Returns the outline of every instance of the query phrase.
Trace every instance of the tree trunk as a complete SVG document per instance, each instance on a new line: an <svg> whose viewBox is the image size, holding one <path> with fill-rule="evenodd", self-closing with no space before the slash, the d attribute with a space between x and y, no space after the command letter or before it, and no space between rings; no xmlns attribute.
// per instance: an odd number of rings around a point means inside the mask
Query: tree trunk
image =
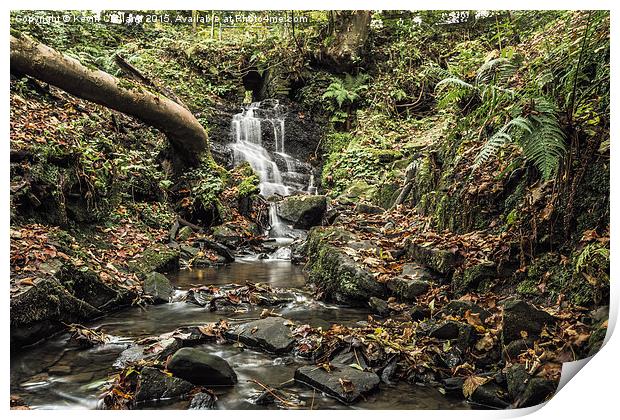
<svg viewBox="0 0 620 420"><path fill-rule="evenodd" d="M371 17L371 11L357 10L359 11L342 11L336 12L335 24L331 35L335 37L332 42L322 52L322 62L339 71L347 72L352 70L364 55L364 50L370 29Z"/></svg>
<svg viewBox="0 0 620 420"><path fill-rule="evenodd" d="M201 155L208 150L208 140L207 133L191 112L166 97L151 93L142 86L126 84L109 74L99 70L92 70L84 66L77 60L66 56L51 48L22 35L18 37L10 36L10 64L11 70L30 76L60 88L73 95L108 107L134 117L164 132L179 156L182 164L192 166L199 163Z"/></svg>

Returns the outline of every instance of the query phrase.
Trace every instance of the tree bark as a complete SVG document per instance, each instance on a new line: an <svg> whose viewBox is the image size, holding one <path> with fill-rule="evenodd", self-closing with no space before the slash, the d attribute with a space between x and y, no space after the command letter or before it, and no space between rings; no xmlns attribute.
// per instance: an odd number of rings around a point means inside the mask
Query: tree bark
<svg viewBox="0 0 620 420"><path fill-rule="evenodd" d="M370 11L359 10L355 11L342 11L336 12L335 23L331 34L334 38L330 45L323 49L321 61L339 71L351 71L362 58L370 30L371 17L372 15Z"/></svg>
<svg viewBox="0 0 620 420"><path fill-rule="evenodd" d="M159 129L165 133L184 165L192 166L199 163L201 155L208 151L208 138L205 130L191 112L168 98L151 93L144 87L137 85L126 85L113 76L103 71L89 69L73 58L66 56L47 46L22 35L18 37L10 36L10 66L12 70L32 77L55 86L83 99L91 101L134 117L149 125Z"/></svg>

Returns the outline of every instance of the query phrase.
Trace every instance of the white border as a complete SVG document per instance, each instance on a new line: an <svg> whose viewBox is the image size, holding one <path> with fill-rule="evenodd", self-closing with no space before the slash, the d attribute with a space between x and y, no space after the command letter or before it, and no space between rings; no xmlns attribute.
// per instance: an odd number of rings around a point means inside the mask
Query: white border
<svg viewBox="0 0 620 420"><path fill-rule="evenodd" d="M276 10L293 8L303 10L332 9L392 9L396 10L417 9L454 10L471 9L612 9L612 67L616 68L617 57L618 21L616 17L617 2L602 0L582 1L572 0L534 1L530 0L510 1L441 1L425 2L384 0L379 2L366 0L293 2L287 1L250 1L228 0L224 2L206 2L179 0L173 2L158 0L127 0L83 1L73 0L48 2L23 0L6 4L1 29L6 38L0 47L4 58L4 74L8 83L9 66L8 59L9 9L118 9L175 9ZM537 408L501 411L381 411L377 410L331 411L319 411L321 417L352 416L376 420L377 416L388 415L393 418L410 418L421 419L452 418L475 419L515 417L531 413L531 419L541 419L549 417L570 419L611 418L610 413L617 412L618 386L620 375L619 362L616 355L620 353L619 339L608 333L606 345L573 380L569 381L556 396L541 409ZM2 246L2 270L5 287L3 313L4 320L0 337L8 338L9 320L9 262L9 164L8 160L9 140L9 87L6 81L3 87L2 116L2 126L5 137L3 157L1 161L4 204L0 210L4 221L0 228L0 235ZM304 416L316 416L316 412L287 411L263 412L212 411L208 412L179 411L171 412L162 410L143 412L95 412L86 414L100 417L120 416L168 418L180 415L194 418L244 416L255 418L276 418L280 419ZM81 412L57 411L9 411L9 345L7 340L2 348L4 363L4 371L0 378L5 394L4 406L11 416L58 418L79 418L87 413ZM615 280L618 273L616 237L617 194L618 184L612 181L611 192L612 235L611 254L612 302L610 316L610 333L615 326L618 312L618 287ZM617 75L612 71L612 115L618 104ZM619 170L612 166L611 180L618 179ZM618 121L612 118L612 133L618 132ZM616 147L612 145L612 156L616 154ZM565 366L570 370L579 370L572 366Z"/></svg>

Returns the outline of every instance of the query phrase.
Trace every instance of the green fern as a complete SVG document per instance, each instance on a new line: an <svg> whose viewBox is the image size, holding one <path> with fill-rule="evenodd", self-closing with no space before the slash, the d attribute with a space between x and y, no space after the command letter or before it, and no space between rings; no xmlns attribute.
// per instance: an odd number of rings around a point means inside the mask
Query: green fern
<svg viewBox="0 0 620 420"><path fill-rule="evenodd" d="M543 98L538 98L534 103L534 109L529 115L516 117L506 124L487 141L475 159L474 168L479 166L497 154L500 148L509 142L514 142L520 145L526 160L531 162L541 172L543 179L549 179L556 174L560 161L566 152L565 135L557 118L557 109L554 104Z"/></svg>

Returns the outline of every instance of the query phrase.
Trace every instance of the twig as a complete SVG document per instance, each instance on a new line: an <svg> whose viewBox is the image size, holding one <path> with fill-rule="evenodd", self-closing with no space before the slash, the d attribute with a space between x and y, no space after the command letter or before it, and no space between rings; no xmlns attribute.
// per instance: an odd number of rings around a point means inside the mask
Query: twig
<svg viewBox="0 0 620 420"><path fill-rule="evenodd" d="M254 383L258 385L283 404L288 407L292 407L297 408L300 406L298 404L292 403L286 400L285 400L279 396L270 388L266 385L263 384L257 380L253 379L249 379L248 382Z"/></svg>

